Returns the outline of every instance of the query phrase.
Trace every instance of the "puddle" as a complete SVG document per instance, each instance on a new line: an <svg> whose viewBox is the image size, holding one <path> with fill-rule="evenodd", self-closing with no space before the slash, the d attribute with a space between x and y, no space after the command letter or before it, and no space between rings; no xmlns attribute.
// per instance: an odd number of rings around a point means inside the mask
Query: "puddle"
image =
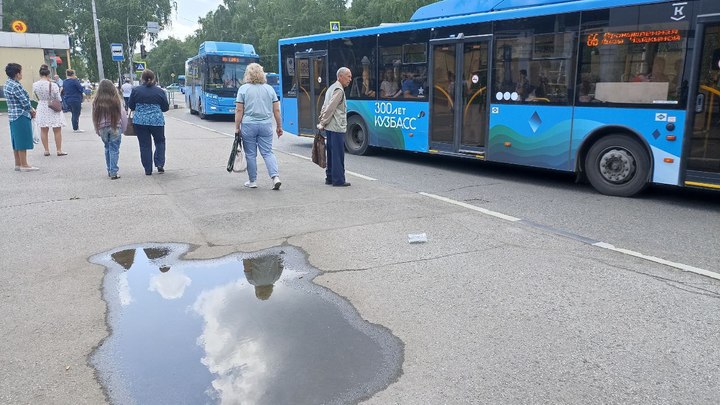
<svg viewBox="0 0 720 405"><path fill-rule="evenodd" d="M402 343L385 328L365 322L348 302L332 292L310 282L319 272L309 267L300 250L290 247L276 248L250 254L237 254L213 260L180 260L189 247L181 244L162 244L118 249L91 257L91 261L107 268L103 284L103 296L108 305L107 323L112 331L92 355L90 360L111 402L117 404L302 404L353 403L384 389L399 376L403 353Z"/></svg>

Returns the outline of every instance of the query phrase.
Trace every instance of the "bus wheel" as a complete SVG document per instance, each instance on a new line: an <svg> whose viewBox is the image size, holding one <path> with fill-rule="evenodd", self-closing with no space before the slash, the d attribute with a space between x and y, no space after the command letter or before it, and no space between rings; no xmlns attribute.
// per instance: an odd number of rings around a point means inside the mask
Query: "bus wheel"
<svg viewBox="0 0 720 405"><path fill-rule="evenodd" d="M199 116L203 120L207 118L207 115L206 115L202 104L199 103L201 102L198 102Z"/></svg>
<svg viewBox="0 0 720 405"><path fill-rule="evenodd" d="M349 117L347 124L347 130L345 138L345 145L348 152L354 155L363 155L367 153L369 149L369 135L365 124L362 118L357 115Z"/></svg>
<svg viewBox="0 0 720 405"><path fill-rule="evenodd" d="M635 139L622 135L609 135L595 142L589 150L585 160L585 169L588 179L594 188L600 192L607 195L627 197L632 196L644 189L647 184L650 168L650 158L644 146Z"/></svg>

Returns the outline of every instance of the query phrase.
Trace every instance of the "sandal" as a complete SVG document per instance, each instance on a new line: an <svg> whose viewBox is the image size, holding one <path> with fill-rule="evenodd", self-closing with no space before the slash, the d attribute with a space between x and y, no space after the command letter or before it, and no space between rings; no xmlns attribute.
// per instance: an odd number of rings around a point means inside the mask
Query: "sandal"
<svg viewBox="0 0 720 405"><path fill-rule="evenodd" d="M44 156L50 156L50 152L49 151L45 151L47 152L44 152Z"/></svg>
<svg viewBox="0 0 720 405"><path fill-rule="evenodd" d="M65 156L68 154L65 152L59 152L58 151L57 156Z"/></svg>

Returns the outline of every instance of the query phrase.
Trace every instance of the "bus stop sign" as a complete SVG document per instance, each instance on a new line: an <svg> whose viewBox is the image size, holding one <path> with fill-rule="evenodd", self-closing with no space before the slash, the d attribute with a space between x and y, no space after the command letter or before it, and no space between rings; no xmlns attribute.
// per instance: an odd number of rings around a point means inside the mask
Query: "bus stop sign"
<svg viewBox="0 0 720 405"><path fill-rule="evenodd" d="M111 48L112 60L115 61L124 61L123 47L122 44L117 43L113 43L111 44Z"/></svg>

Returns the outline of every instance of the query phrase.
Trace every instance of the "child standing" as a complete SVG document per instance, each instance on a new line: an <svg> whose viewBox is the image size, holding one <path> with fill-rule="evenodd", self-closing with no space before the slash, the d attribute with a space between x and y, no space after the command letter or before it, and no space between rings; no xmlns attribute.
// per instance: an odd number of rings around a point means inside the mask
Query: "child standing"
<svg viewBox="0 0 720 405"><path fill-rule="evenodd" d="M93 110L92 117L95 130L102 140L105 147L105 156L108 176L113 180L120 178L118 174L118 167L119 151L122 133L126 130L127 124L127 116L118 92L113 82L109 80L105 79L100 82L93 104Z"/></svg>

